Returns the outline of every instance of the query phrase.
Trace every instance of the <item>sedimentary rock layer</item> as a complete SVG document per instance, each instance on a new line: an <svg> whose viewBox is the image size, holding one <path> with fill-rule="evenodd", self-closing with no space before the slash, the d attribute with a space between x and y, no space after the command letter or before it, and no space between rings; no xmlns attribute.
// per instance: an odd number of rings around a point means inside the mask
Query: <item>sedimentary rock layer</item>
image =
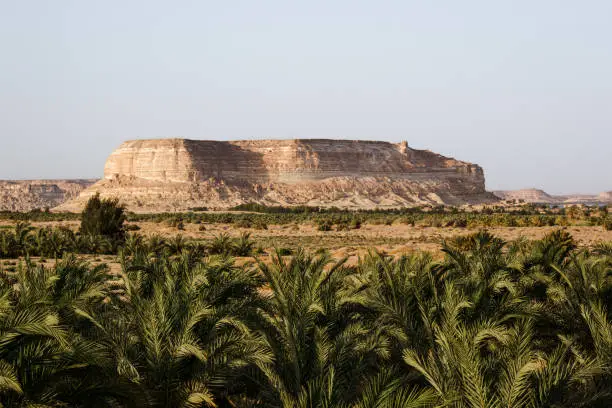
<svg viewBox="0 0 612 408"><path fill-rule="evenodd" d="M246 141L200 141L182 139L138 140L125 142L107 159L104 175L107 180L121 175L163 182L201 182L213 177L231 183L252 182L271 182L290 183L319 180L337 176L369 177L413 177L418 173L457 173L483 178L482 170L479 166L447 158L430 152L409 149L406 144L396 144L384 142L313 139L309 140L268 140Z"/></svg>
<svg viewBox="0 0 612 408"><path fill-rule="evenodd" d="M272 205L302 205L337 206L357 208L393 207L430 203L445 204L457 204L493 201L494 197L485 191L483 170L477 165L445 157L428 151L411 149L405 142L397 144L385 142L313 139L289 140L209 141L180 139L163 139L159 140L136 140L123 143L107 160L104 171L104 179L87 189L76 199L60 207L61 210L79 210L88 197L97 192L104 196L116 196L133 211L153 211L186 210L194 207L225 208L247 202L256 202Z"/></svg>
<svg viewBox="0 0 612 408"><path fill-rule="evenodd" d="M77 197L79 193L96 182L96 180L20 180L16 181L0 180L0 211L29 211L35 209L39 209L52 208L66 201Z"/></svg>

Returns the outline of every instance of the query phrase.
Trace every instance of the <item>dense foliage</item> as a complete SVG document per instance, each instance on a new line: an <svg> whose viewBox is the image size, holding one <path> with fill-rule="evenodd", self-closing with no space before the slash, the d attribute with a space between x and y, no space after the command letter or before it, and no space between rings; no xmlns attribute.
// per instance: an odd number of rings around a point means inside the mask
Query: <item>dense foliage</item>
<svg viewBox="0 0 612 408"><path fill-rule="evenodd" d="M93 235L85 235L65 227L46 227L37 229L24 222L18 222L12 230L0 231L0 258L9 259L24 257L60 258L64 253L89 254L117 254L123 251L134 251L134 247L142 251L168 256L180 254L184 249L191 249L203 254L215 255L220 254L246 257L263 250L255 247L255 243L248 232L244 232L238 237L232 237L223 232L206 243L198 240L189 239L180 234L172 237L164 237L160 235L143 236L137 233L128 233L122 238L117 240L117 236Z"/></svg>
<svg viewBox="0 0 612 408"><path fill-rule="evenodd" d="M374 252L352 267L323 253L315 256L298 250L291 258L273 254L271 258L238 267L224 250L241 243L218 242L217 255L203 256L204 248L178 241L170 247L133 237L120 250L120 271L87 263L69 254L52 266L23 261L12 271L5 269L0 273L0 402L3 406L154 407L507 407L608 407L612 405L612 322L608 313L612 305L612 244L603 244L591 249L578 249L571 235L559 230L538 241L505 242L485 232L444 242L444 260L436 261L428 253L417 253L396 259Z"/></svg>
<svg viewBox="0 0 612 408"><path fill-rule="evenodd" d="M100 236L107 237L114 241L121 241L124 237L124 223L126 218L124 206L120 205L118 199L112 199L108 198L104 199L100 198L98 193L89 199L81 215L81 224L79 232L83 235L90 236Z"/></svg>
<svg viewBox="0 0 612 408"><path fill-rule="evenodd" d="M608 229L612 228L612 219L607 207L574 206L565 208L552 207L541 205L525 204L515 207L494 206L481 208L431 207L400 208L396 209L353 210L299 206L295 207L269 207L257 204L245 204L234 208L235 212L197 212L142 214L126 213L125 220L131 222L164 222L177 227L186 223L201 224L232 224L238 227L265 229L271 224L313 223L326 230L328 224L330 229L345 229L349 226L365 223L372 224L387 224L400 223L428 227L467 227L471 228L492 227L532 227L577 225L594 226L603 226ZM34 211L29 213L7 212L0 212L0 219L24 221L64 221L82 219L80 214Z"/></svg>

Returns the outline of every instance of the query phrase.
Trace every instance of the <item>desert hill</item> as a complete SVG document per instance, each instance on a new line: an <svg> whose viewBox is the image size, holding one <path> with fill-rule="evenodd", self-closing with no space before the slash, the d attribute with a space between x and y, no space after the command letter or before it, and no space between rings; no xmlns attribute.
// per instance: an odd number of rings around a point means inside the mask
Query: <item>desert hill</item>
<svg viewBox="0 0 612 408"><path fill-rule="evenodd" d="M77 197L79 193L96 182L98 180L18 180L14 181L4 180L0 180L0 211L29 211L35 209L53 208L69 200Z"/></svg>
<svg viewBox="0 0 612 408"><path fill-rule="evenodd" d="M558 199L550 195L544 191L540 189L531 188L533 189L507 190L493 191L493 194L502 199L507 200L522 200L528 203L555 203Z"/></svg>
<svg viewBox="0 0 612 408"><path fill-rule="evenodd" d="M492 191L496 196L504 200L521 200L527 203L542 203L556 205L583 204L591 205L612 203L612 192L610 191L601 193L597 195L581 194L559 195L552 195L538 189L524 189L520 190L512 190Z"/></svg>
<svg viewBox="0 0 612 408"><path fill-rule="evenodd" d="M377 141L326 140L322 139L226 141L213 141L178 139L128 140L111 154L105 165L104 178L80 193L78 197L59 206L56 210L79 211L90 196L97 193L107 197L117 197L131 210L137 212L182 211L200 207L221 209L248 202L254 202L270 205L286 205L335 206L349 208L376 208L410 206L422 204L452 204L494 202L498 198L485 191L484 172L480 166L446 157L429 151L411 149L405 142L397 144Z"/></svg>

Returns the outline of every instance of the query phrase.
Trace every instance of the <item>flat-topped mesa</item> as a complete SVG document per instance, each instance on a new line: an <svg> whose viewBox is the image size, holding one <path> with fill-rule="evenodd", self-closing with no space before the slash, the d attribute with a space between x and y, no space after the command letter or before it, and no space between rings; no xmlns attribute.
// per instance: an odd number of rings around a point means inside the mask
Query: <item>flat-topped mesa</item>
<svg viewBox="0 0 612 408"><path fill-rule="evenodd" d="M220 141L177 139L135 140L123 143L106 161L104 176L109 179L125 176L160 182L200 182L212 179L222 180L229 184L260 183L295 183L321 180L334 177L387 177L417 179L432 173L456 175L482 181L482 191L484 191L484 174L479 166L445 157L428 151L410 149L405 142L398 144L376 141L331 140L321 139Z"/></svg>
<svg viewBox="0 0 612 408"><path fill-rule="evenodd" d="M280 140L216 141L178 139L136 140L123 143L107 160L103 179L80 194L78 198L59 206L57 210L80 211L90 196L99 192L103 197L116 197L132 212L182 211L202 207L223 209L250 202L284 206L302 205L327 207L332 206L357 209L401 207L428 204L461 204L491 202L499 199L485 191L484 171L477 165L445 157L429 151L411 149L405 142L397 144L387 142L314 139Z"/></svg>

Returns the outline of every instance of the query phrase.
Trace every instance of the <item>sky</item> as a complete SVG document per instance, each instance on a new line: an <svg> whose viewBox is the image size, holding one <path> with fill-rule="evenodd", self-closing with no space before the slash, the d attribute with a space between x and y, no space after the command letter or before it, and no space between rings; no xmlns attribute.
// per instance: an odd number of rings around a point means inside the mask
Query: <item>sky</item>
<svg viewBox="0 0 612 408"><path fill-rule="evenodd" d="M101 178L105 159L122 141L130 139L178 137L221 140L242 139L329 138L407 141L409 145L480 164L484 168L488 190L539 187L550 193L594 193L612 189L612 1L606 0L220 0L104 0L0 0L0 179L61 178Z"/></svg>

